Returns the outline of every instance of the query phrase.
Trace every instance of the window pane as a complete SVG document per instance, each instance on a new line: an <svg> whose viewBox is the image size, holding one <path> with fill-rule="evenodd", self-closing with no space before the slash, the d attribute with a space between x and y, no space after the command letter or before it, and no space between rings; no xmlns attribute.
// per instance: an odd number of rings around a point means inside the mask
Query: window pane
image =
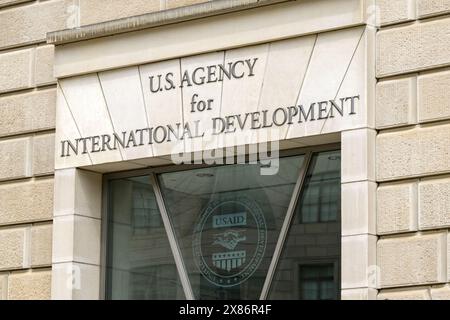
<svg viewBox="0 0 450 320"><path fill-rule="evenodd" d="M328 281L323 281L320 283L321 287L320 294L320 299L323 300L331 300L335 298L335 285L333 280L326 280Z"/></svg>
<svg viewBox="0 0 450 320"><path fill-rule="evenodd" d="M334 263L328 264L319 264L301 265L300 268L299 284L300 298L306 300L328 300L335 299L335 284L333 280L334 276Z"/></svg>
<svg viewBox="0 0 450 320"><path fill-rule="evenodd" d="M179 279L169 243L156 202L154 193L148 177L133 178L114 180L110 181L109 190L108 261L108 295L110 299L185 299Z"/></svg>
<svg viewBox="0 0 450 320"><path fill-rule="evenodd" d="M195 297L199 299L258 299L260 294L287 209L303 160L303 156L280 158L278 174L268 176L261 174L261 164L233 165L207 168L178 172L166 173L159 176L163 196L178 240L193 289Z"/></svg>
<svg viewBox="0 0 450 320"><path fill-rule="evenodd" d="M307 300L317 300L319 296L319 289L318 284L316 281L310 280L304 280L302 284L302 293L301 295L302 299Z"/></svg>
<svg viewBox="0 0 450 320"><path fill-rule="evenodd" d="M268 299L338 299L339 279L336 278L333 267L329 265L324 267L322 262L320 267L306 265L319 261L334 261L338 267L340 263L340 167L340 151L332 151L313 154L306 178L295 212L294 222L290 227L271 287Z"/></svg>
<svg viewBox="0 0 450 320"><path fill-rule="evenodd" d="M319 154L314 156L310 165L311 170L309 170L300 199L300 204L297 208L297 222L304 223L314 223L321 222L336 221L338 216L340 216L340 152L333 151Z"/></svg>

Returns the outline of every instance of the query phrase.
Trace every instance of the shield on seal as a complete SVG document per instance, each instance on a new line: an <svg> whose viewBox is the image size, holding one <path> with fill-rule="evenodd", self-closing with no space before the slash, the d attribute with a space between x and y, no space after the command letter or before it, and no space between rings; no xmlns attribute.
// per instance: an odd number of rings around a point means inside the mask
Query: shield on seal
<svg viewBox="0 0 450 320"><path fill-rule="evenodd" d="M227 252L215 253L212 256L213 265L218 268L224 270L230 271L233 269L238 268L244 263L245 263L246 252L244 251L235 251L231 252Z"/></svg>

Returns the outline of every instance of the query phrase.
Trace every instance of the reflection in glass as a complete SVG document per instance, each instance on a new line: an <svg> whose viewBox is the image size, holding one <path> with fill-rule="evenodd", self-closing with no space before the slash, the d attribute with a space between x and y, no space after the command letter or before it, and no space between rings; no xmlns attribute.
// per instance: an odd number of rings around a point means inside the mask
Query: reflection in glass
<svg viewBox="0 0 450 320"><path fill-rule="evenodd" d="M181 299L185 298L178 276L177 271L168 240L149 178L149 176L133 178L111 180L109 186L108 261L107 279L108 298L113 299Z"/></svg>
<svg viewBox="0 0 450 320"><path fill-rule="evenodd" d="M336 287L334 281L334 263L329 264L303 265L299 266L300 299L305 300L328 300L335 299L336 291Z"/></svg>
<svg viewBox="0 0 450 320"><path fill-rule="evenodd" d="M336 221L340 213L340 152L326 152L314 156L310 165L310 170L306 178L299 202L300 204L297 208L296 220L300 223L310 223L331 222Z"/></svg>
<svg viewBox="0 0 450 320"><path fill-rule="evenodd" d="M166 173L160 175L159 180L164 199L183 257L196 299L258 299L261 291L279 234L303 160L303 156L280 158L278 174L272 175L261 175L261 164L232 165Z"/></svg>
<svg viewBox="0 0 450 320"><path fill-rule="evenodd" d="M339 299L340 286L339 272L340 260L340 169L340 151L331 151L314 154L313 155L299 200L294 213L294 219L295 223L291 224L273 280L269 294L267 299Z"/></svg>
<svg viewBox="0 0 450 320"><path fill-rule="evenodd" d="M274 175L261 175L262 164L227 165L161 173L157 179L171 223L194 294L196 299L259 299L261 292L295 186L304 162L304 156L280 158L278 172ZM269 290L268 299L338 299L340 290L340 151L328 151L313 154L310 162L281 254ZM108 199L107 297L111 299L185 299L164 225L149 176L109 180Z"/></svg>

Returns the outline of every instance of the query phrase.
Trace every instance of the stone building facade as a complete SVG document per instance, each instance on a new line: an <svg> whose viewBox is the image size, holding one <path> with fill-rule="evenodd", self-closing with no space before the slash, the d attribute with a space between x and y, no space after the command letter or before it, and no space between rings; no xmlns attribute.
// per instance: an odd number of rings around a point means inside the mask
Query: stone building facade
<svg viewBox="0 0 450 320"><path fill-rule="evenodd" d="M114 95L125 79L137 80L126 72L137 66L138 78L158 70L172 70L162 64L184 64L187 69L225 61L225 57L257 57L266 69L255 69L256 84L272 83L260 92L258 103L278 104L290 91L287 79L282 88L269 92L290 69L288 63L301 63L288 57L297 53L306 67L302 85L309 102L334 99L360 100L358 114L338 122L338 116L316 128L313 122L304 131L288 130L280 141L281 149L287 152L292 149L308 150L332 144L341 149L340 192L340 237L323 235L324 241L333 241L330 248L340 247L339 299L450 299L450 70L450 0L297 0L134 0L126 1L110 0L0 0L0 299L95 299L112 297L105 293L107 232L104 212L108 206L107 175L168 165L171 151L153 149L151 154L120 150L74 157L61 157L61 142L82 137L110 134L100 114L92 97L101 92L109 108L111 122L122 131L139 128L139 118L127 118L119 103L114 115L112 105L121 99ZM250 105L253 98L246 93L259 91L249 79L243 92L238 86L228 88ZM240 100L222 88L221 101L226 106L240 105ZM185 275L181 291L190 299L189 278ZM170 119L172 115L159 110L154 119ZM151 95L144 88L144 107ZM199 92L215 95L213 87ZM84 121L97 121L84 129ZM89 104L88 108L81 101L84 94ZM66 104L73 114L64 114ZM98 79L101 91L94 91ZM262 73L274 77L258 78ZM164 104L163 100L149 103Z"/></svg>

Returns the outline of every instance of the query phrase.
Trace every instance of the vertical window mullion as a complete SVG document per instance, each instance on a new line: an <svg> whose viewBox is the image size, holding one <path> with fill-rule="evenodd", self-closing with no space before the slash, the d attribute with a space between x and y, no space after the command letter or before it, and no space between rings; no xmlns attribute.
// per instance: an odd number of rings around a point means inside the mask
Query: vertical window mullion
<svg viewBox="0 0 450 320"><path fill-rule="evenodd" d="M181 282L187 300L194 300L194 296L185 265L184 264L180 249L178 245L172 225L170 221L169 217L164 201L158 181L155 173L150 174L150 180L152 184L154 191L156 199L158 205L169 242Z"/></svg>
<svg viewBox="0 0 450 320"><path fill-rule="evenodd" d="M276 269L278 263L281 256L282 249L284 245L291 222L294 215L295 210L297 203L302 191L304 182L308 171L312 156L312 152L308 152L305 156L304 163L298 177L287 211L274 252L264 284L260 296L260 300L266 300L269 292Z"/></svg>

